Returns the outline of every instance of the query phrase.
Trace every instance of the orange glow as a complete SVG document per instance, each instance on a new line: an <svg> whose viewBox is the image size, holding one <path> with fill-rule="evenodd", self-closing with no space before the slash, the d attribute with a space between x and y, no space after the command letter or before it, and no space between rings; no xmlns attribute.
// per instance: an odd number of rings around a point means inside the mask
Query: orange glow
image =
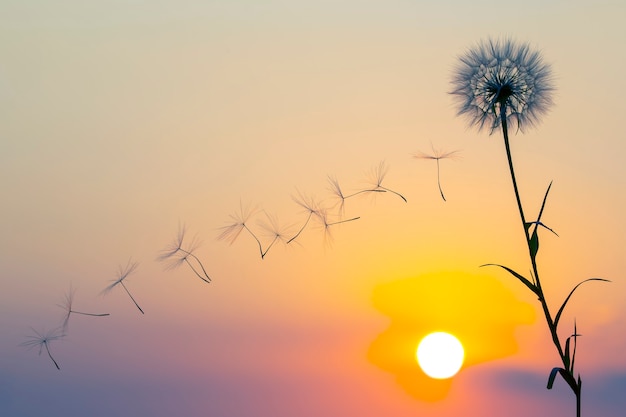
<svg viewBox="0 0 626 417"><path fill-rule="evenodd" d="M508 356L516 352L517 348L514 332L516 325L532 323L535 311L530 304L518 300L498 279L484 275L477 275L460 272L446 272L405 279L378 286L374 291L373 302L375 308L391 319L390 326L373 341L368 352L369 361L386 371L395 375L397 381L407 393L416 398L428 401L437 401L445 397L454 379L435 380L429 377L421 370L415 359L415 349L422 338L431 332L440 331L452 333L461 341L465 349L464 367Z"/></svg>

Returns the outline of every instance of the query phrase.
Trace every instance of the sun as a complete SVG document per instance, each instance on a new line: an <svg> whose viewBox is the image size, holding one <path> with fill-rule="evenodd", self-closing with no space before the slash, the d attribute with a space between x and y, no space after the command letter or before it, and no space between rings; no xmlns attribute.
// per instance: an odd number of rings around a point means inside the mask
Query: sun
<svg viewBox="0 0 626 417"><path fill-rule="evenodd" d="M418 363L426 375L432 378L439 379L446 379L455 375L460 369L464 360L464 350L460 341L454 336L445 332L435 332L429 334L422 339L418 345L416 355Z"/></svg>

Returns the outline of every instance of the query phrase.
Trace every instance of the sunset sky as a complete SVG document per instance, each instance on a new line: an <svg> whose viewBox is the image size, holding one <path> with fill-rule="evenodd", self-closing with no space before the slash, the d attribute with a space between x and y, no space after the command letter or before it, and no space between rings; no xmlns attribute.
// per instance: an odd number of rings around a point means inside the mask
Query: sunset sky
<svg viewBox="0 0 626 417"><path fill-rule="evenodd" d="M572 298L559 325L563 338L578 328L577 367L583 378L583 416L619 417L626 406L626 195L624 99L619 95L626 90L626 4L623 0L494 2L490 1L296 1L213 0L151 1L3 0L0 7L0 416L220 416L255 417L486 416L575 415L574 396L561 378L550 392L545 386L551 368L560 364L535 296L502 269L479 266L490 263L506 265L525 274L530 267L500 134L476 131L457 115L450 82L458 57L482 39L510 37L539 49L554 73L554 105L536 128L510 138L523 204L535 217L549 182L553 182L542 220L558 234L542 233L538 262L549 305L555 312L572 287L586 278L601 277L613 282L584 284ZM441 381L425 377L414 358L417 342L430 331L454 332L466 348L466 364L454 378ZM290 238L306 223L303 232L289 244L275 243L262 260L254 237L244 229L234 242L218 238L242 208L256 209L247 224L266 250L272 239L260 224L275 218ZM205 284L184 264L173 270L156 258L174 241L181 225L186 225L186 244L196 236L201 245L194 251L213 282ZM62 324L69 288L75 290L73 310L109 314L106 318L71 314L64 338L49 345L60 371L44 352L20 345L36 332L52 331ZM395 192L366 192L347 199L341 213L328 178L336 179L346 195L375 186L370 179L382 165L388 170L381 185ZM329 221L357 219L325 228L294 201L300 198L329 208ZM436 161L413 158L418 153L457 151L454 158L440 160L440 178L447 202L438 194ZM123 283L146 314L139 311L120 285L102 294L129 262L139 264Z"/></svg>

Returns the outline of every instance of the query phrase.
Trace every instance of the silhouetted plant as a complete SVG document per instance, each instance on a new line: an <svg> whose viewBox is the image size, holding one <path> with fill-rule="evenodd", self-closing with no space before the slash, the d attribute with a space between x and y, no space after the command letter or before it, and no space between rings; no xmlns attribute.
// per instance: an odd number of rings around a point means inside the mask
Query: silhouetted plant
<svg viewBox="0 0 626 417"><path fill-rule="evenodd" d="M193 252L200 246L200 242L195 235L187 246L183 246L186 232L186 226L179 224L178 233L176 239L171 244L161 251L161 253L156 259L161 262L167 262L165 269L170 270L177 268L185 262L196 276L206 283L210 283L211 279L199 258ZM195 268L192 261L196 263Z"/></svg>
<svg viewBox="0 0 626 417"><path fill-rule="evenodd" d="M578 334L575 323L573 333L562 342L558 333L559 320L570 298L582 283L593 281L609 281L601 278L586 279L574 287L561 305L556 315L552 315L545 297L537 265L537 255L539 248L539 226L551 230L540 221L551 186L548 186L536 221L528 221L522 205L513 164L509 140L509 126L523 132L526 127L534 126L552 103L553 82L550 66L544 63L540 53L532 50L527 43L517 43L510 39L500 40L491 39L479 43L461 56L452 80L454 98L458 103L458 115L466 116L471 124L481 130L486 127L492 133L501 128L511 179L531 265L530 279L503 265L491 264L502 268L519 280L537 297L541 305L552 340L563 365L552 368L546 388L551 389L557 375L561 375L576 396L576 416L581 417L581 374L576 375L574 367Z"/></svg>
<svg viewBox="0 0 626 417"><path fill-rule="evenodd" d="M108 313L90 313L74 310L73 309L73 302L75 293L75 289L70 286L69 292L65 296L64 303L58 306L63 308L66 312L62 325L62 329L65 331L67 328L69 320L71 314L76 314L90 316L101 317L111 315Z"/></svg>
<svg viewBox="0 0 626 417"><path fill-rule="evenodd" d="M442 159L454 159L458 158L458 150L444 152L436 149L431 145L433 153L429 154L419 151L412 156L417 159L428 159L436 161L437 171L437 182L440 194L443 200L446 201L446 199L441 186L440 175L440 166L439 161Z"/></svg>
<svg viewBox="0 0 626 417"><path fill-rule="evenodd" d="M119 266L118 273L118 278L111 281L114 281L102 291L102 294L106 294L119 285L124 289L140 312L144 315L144 312L129 291L123 281L138 268L138 262L132 262L130 258L126 266L126 267Z"/></svg>
<svg viewBox="0 0 626 417"><path fill-rule="evenodd" d="M49 331L45 331L39 332L31 327L31 329L35 335L27 336L28 340L19 345L24 346L30 349L34 348L39 347L39 354L40 356L44 347L49 357L52 361L56 368L60 370L60 368L57 362L53 357L50 351L50 346L51 342L58 340L66 336L60 327Z"/></svg>

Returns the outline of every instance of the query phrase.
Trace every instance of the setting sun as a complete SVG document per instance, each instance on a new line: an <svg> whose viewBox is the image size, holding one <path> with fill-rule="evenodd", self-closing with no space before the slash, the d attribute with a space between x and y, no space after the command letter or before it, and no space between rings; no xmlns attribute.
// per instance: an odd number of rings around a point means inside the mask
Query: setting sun
<svg viewBox="0 0 626 417"><path fill-rule="evenodd" d="M460 341L454 336L445 332L435 332L427 335L419 343L416 354L417 360L420 366L425 373L432 378L439 379L445 379L454 376L460 369L464 360L464 350Z"/></svg>

